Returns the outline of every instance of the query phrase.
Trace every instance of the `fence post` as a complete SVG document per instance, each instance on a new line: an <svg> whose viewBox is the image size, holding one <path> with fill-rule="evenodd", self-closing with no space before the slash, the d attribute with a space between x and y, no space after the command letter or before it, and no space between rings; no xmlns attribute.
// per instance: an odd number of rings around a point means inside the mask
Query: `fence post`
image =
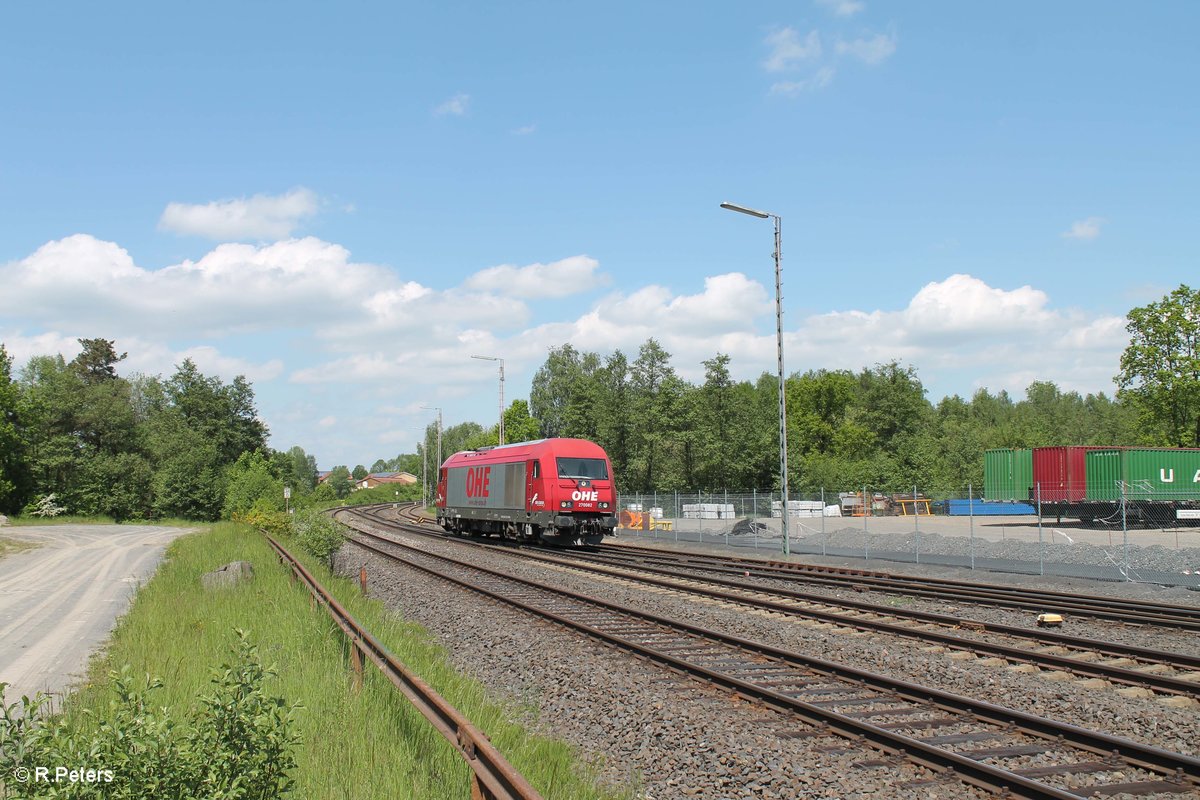
<svg viewBox="0 0 1200 800"><path fill-rule="evenodd" d="M1125 481L1121 481L1121 511L1122 521L1123 545L1124 577L1126 581L1130 581L1129 552L1127 517L1127 485Z"/></svg>
<svg viewBox="0 0 1200 800"><path fill-rule="evenodd" d="M822 547L822 555L827 556L827 536L825 526L825 494L823 486L820 491L821 507L821 525Z"/></svg>
<svg viewBox="0 0 1200 800"><path fill-rule="evenodd" d="M351 659L353 671L353 686L356 691L362 689L363 675L363 664L362 655L358 643L351 638L350 643Z"/></svg>
<svg viewBox="0 0 1200 800"><path fill-rule="evenodd" d="M1036 483L1036 491L1038 511L1039 558L1039 574L1044 576L1044 549L1041 494L1040 481Z"/></svg>
<svg viewBox="0 0 1200 800"><path fill-rule="evenodd" d="M361 593L366 596L367 592L367 572L364 564L360 568L360 573L359 578Z"/></svg>
<svg viewBox="0 0 1200 800"><path fill-rule="evenodd" d="M919 513L916 500L917 492L917 487L914 483L912 496L914 516L915 542L916 563L920 564L920 542Z"/></svg>
<svg viewBox="0 0 1200 800"><path fill-rule="evenodd" d="M864 549L864 560L869 560L869 544L867 526L867 516L869 508L868 504L867 489L866 485L863 485L862 502L860 507L863 517Z"/></svg>
<svg viewBox="0 0 1200 800"><path fill-rule="evenodd" d="M969 540L970 562L970 567L973 571L975 567L974 532L973 497L973 485L969 483L968 490L970 525Z"/></svg>

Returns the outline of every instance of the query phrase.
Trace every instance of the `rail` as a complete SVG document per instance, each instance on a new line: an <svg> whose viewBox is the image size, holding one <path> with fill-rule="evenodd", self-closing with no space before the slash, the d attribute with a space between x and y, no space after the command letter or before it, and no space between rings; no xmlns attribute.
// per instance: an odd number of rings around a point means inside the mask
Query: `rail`
<svg viewBox="0 0 1200 800"><path fill-rule="evenodd" d="M293 578L299 578L309 590L313 602L324 606L351 645L351 657L356 682L361 685L364 655L375 664L392 683L463 757L472 771L471 800L543 800L541 796L492 744L488 738L437 692L406 667L350 615L342 605L319 583L303 565L274 539L265 535L282 562L290 565Z"/></svg>

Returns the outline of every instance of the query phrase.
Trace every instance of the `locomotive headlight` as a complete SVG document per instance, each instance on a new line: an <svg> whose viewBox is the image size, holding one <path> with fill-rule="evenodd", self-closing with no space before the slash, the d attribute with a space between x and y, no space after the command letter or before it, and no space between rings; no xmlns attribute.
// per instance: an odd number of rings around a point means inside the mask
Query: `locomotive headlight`
<svg viewBox="0 0 1200 800"><path fill-rule="evenodd" d="M574 502L570 501L563 501L559 504L561 508L572 508Z"/></svg>
<svg viewBox="0 0 1200 800"><path fill-rule="evenodd" d="M609 503L605 502L600 502L599 504L599 508L604 509L608 509L609 507Z"/></svg>

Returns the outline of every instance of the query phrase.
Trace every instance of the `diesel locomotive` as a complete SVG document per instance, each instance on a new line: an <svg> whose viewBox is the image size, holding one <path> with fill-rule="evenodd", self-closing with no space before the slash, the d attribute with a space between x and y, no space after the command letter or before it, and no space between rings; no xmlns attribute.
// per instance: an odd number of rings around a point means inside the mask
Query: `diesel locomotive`
<svg viewBox="0 0 1200 800"><path fill-rule="evenodd" d="M611 463L605 451L595 443L582 439L553 438L453 453L439 468L435 501L438 524L450 534L496 535L521 541L550 543L563 546L599 544L617 525L617 495Z"/></svg>

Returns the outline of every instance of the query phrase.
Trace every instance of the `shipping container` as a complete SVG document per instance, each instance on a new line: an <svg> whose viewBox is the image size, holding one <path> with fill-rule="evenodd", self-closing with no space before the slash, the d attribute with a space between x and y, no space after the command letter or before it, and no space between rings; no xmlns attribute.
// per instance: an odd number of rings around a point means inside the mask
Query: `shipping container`
<svg viewBox="0 0 1200 800"><path fill-rule="evenodd" d="M1032 450L1021 449L1002 448L986 450L984 456L984 478L983 497L988 500L1028 500L1032 497L1033 474Z"/></svg>
<svg viewBox="0 0 1200 800"><path fill-rule="evenodd" d="M1134 501L1200 501L1200 449L1140 448L1107 448L1086 453L1087 499L1120 501L1124 485L1126 499Z"/></svg>
<svg viewBox="0 0 1200 800"><path fill-rule="evenodd" d="M1085 456L1088 451L1110 448L1075 446L1039 447L1032 450L1034 499L1043 503L1078 502L1084 499L1087 489Z"/></svg>

